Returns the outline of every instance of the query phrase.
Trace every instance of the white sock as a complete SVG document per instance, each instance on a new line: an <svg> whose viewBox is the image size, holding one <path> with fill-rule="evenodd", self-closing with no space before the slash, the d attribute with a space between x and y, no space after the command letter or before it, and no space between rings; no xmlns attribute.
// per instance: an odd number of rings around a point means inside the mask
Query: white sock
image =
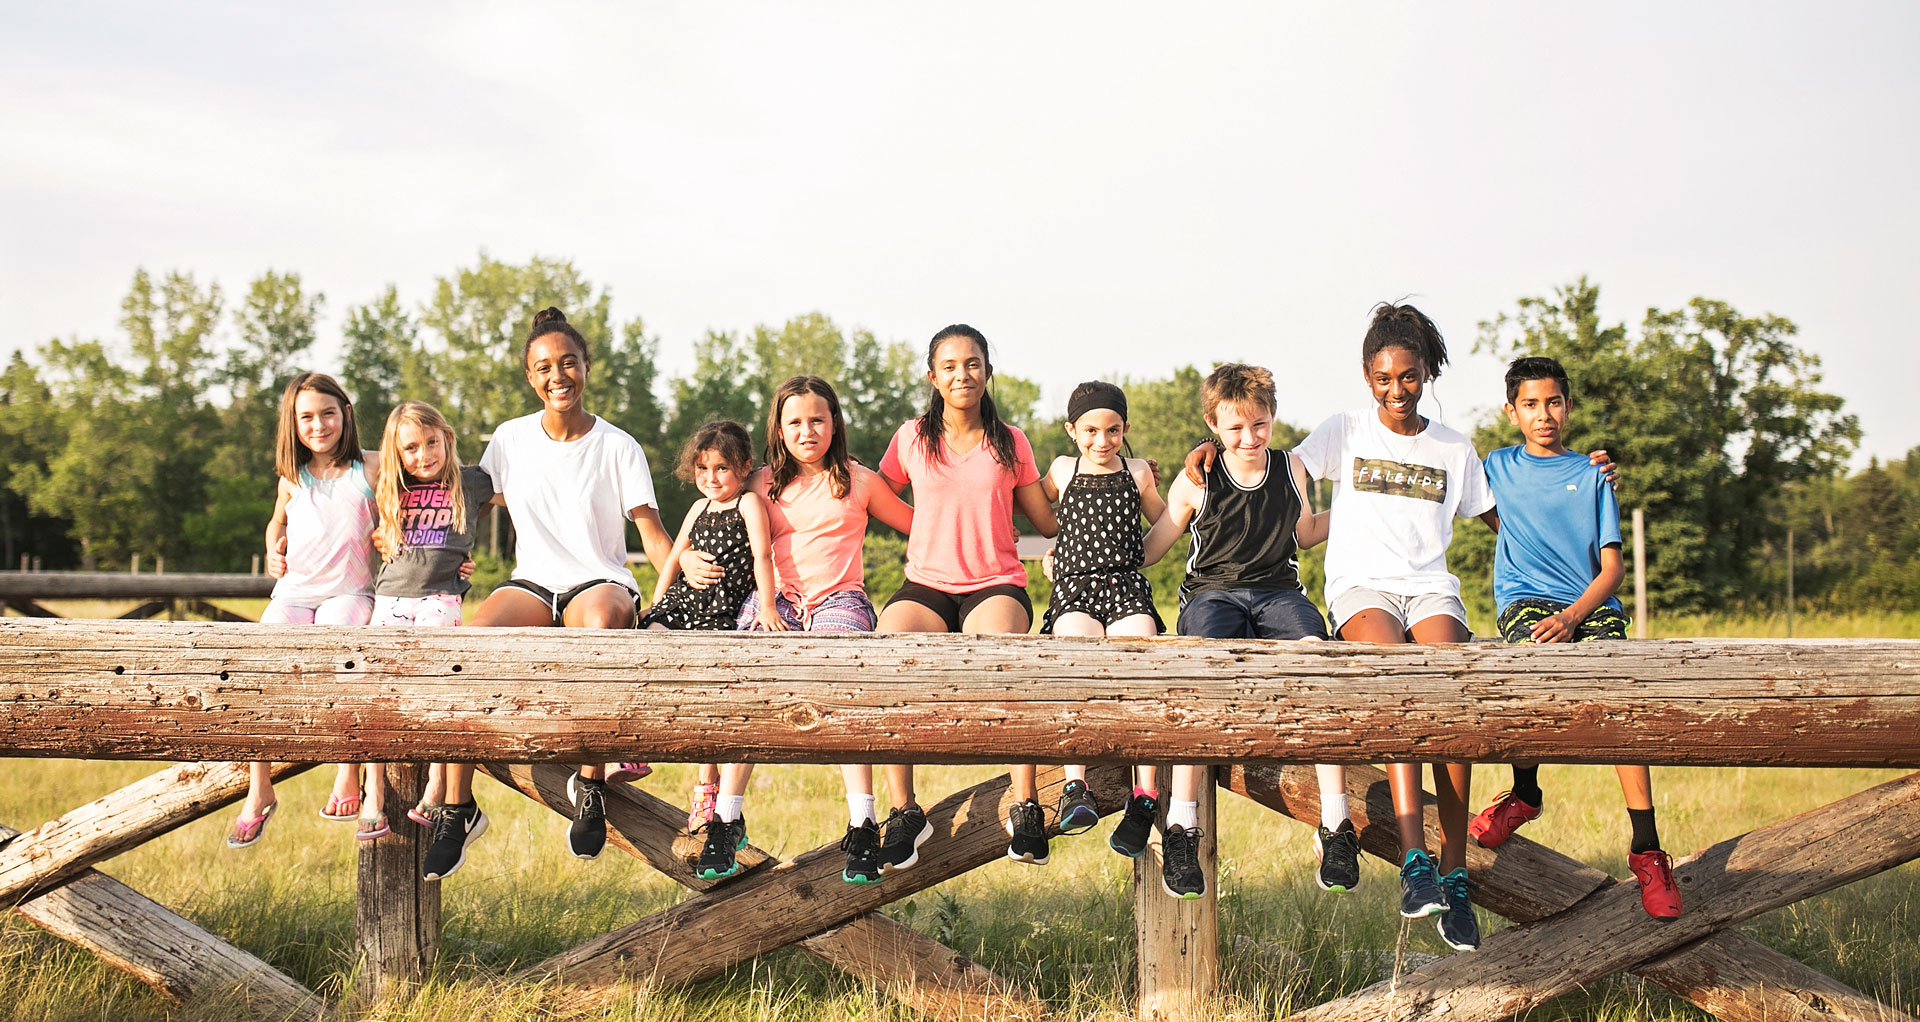
<svg viewBox="0 0 1920 1022"><path fill-rule="evenodd" d="M744 795L721 795L716 798L716 813L719 819L725 822L736 822L742 817L745 797Z"/></svg>
<svg viewBox="0 0 1920 1022"><path fill-rule="evenodd" d="M1173 801L1168 804L1167 825L1169 829L1176 825L1181 827L1185 830L1197 829L1198 823L1197 815L1198 805L1197 801Z"/></svg>
<svg viewBox="0 0 1920 1022"><path fill-rule="evenodd" d="M1330 831L1337 831L1342 823L1349 819L1348 797L1343 793L1336 795L1328 795L1323 793L1321 797L1322 804L1321 825Z"/></svg>
<svg viewBox="0 0 1920 1022"><path fill-rule="evenodd" d="M875 821L876 797L872 794L847 793L846 798L849 816L849 826L856 827Z"/></svg>

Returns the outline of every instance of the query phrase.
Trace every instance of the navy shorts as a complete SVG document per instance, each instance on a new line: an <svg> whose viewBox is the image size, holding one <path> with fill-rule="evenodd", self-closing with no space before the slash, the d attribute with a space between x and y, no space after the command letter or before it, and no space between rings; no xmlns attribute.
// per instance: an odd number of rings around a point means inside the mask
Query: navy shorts
<svg viewBox="0 0 1920 1022"><path fill-rule="evenodd" d="M1183 600L1177 624L1178 634L1185 636L1238 639L1243 638L1295 640L1313 638L1325 640L1328 636L1322 615L1305 593L1298 590L1229 589L1202 590Z"/></svg>

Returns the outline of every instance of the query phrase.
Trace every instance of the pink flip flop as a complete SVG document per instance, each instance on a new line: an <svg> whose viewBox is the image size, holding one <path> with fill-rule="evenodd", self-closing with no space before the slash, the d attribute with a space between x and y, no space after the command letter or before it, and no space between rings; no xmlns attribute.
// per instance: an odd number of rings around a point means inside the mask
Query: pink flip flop
<svg viewBox="0 0 1920 1022"><path fill-rule="evenodd" d="M442 807L438 804L423 801L406 811L408 819L423 827L432 827L434 823L433 815Z"/></svg>
<svg viewBox="0 0 1920 1022"><path fill-rule="evenodd" d="M653 772L650 764L638 762L622 762L614 765L614 769L609 771L605 779L608 783L629 782L641 780Z"/></svg>
<svg viewBox="0 0 1920 1022"><path fill-rule="evenodd" d="M266 806L257 817L238 817L226 838L227 848L236 850L247 848L261 840L267 825L277 808L277 802Z"/></svg>
<svg viewBox="0 0 1920 1022"><path fill-rule="evenodd" d="M362 794L357 794L343 798L330 795L325 808L318 813L322 818L337 822L354 822L358 820L362 801Z"/></svg>

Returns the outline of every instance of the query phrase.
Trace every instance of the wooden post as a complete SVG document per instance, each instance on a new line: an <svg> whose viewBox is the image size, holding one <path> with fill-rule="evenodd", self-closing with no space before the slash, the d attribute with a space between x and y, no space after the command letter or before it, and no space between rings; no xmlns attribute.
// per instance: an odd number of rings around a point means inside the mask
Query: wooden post
<svg viewBox="0 0 1920 1022"><path fill-rule="evenodd" d="M1790 527L1787 532L1786 569L1786 634L1789 639L1793 636L1794 616L1794 572L1795 556L1794 531Z"/></svg>
<svg viewBox="0 0 1920 1022"><path fill-rule="evenodd" d="M1634 546L1633 553L1635 605L1634 638L1644 639L1650 636L1649 621L1650 617L1647 598L1644 518L1642 509L1635 508L1631 515Z"/></svg>
<svg viewBox="0 0 1920 1022"><path fill-rule="evenodd" d="M256 553L252 555L249 575L258 576L261 572L262 568L261 561L261 555Z"/></svg>
<svg viewBox="0 0 1920 1022"><path fill-rule="evenodd" d="M38 572L43 571L42 558L38 556L34 556L32 560L32 572Z"/></svg>
<svg viewBox="0 0 1920 1022"><path fill-rule="evenodd" d="M1161 830L1151 838L1148 853L1134 860L1134 915L1136 946L1136 1015L1143 1020L1211 1019L1219 977L1219 933L1217 911L1217 850L1214 771L1207 770L1199 790L1200 864L1208 884L1205 896L1196 900L1174 899L1163 888ZM1157 772L1162 795L1159 825L1164 829L1166 809L1171 800L1171 770L1163 764Z"/></svg>
<svg viewBox="0 0 1920 1022"><path fill-rule="evenodd" d="M164 556L157 555L155 561L154 575L162 575L165 573L165 561Z"/></svg>
<svg viewBox="0 0 1920 1022"><path fill-rule="evenodd" d="M140 573L140 555L137 553L131 555L130 566L130 574L137 575Z"/></svg>
<svg viewBox="0 0 1920 1022"><path fill-rule="evenodd" d="M30 566L30 555L23 553L20 555L19 570L22 573L28 573Z"/></svg>
<svg viewBox="0 0 1920 1022"><path fill-rule="evenodd" d="M504 508L501 513L490 514L490 531L489 550L490 556L496 558L500 557L500 542L501 520L504 513Z"/></svg>
<svg viewBox="0 0 1920 1022"><path fill-rule="evenodd" d="M434 964L441 941L441 892L439 883L422 880L421 865L430 842L431 831L414 825L405 816L406 808L417 802L423 794L428 768L420 764L385 764L387 783L385 809L392 831L389 836L360 844L355 923L356 943L364 959L363 988L357 993L370 1000L382 1000L417 982ZM370 764L368 770L383 769L381 764Z"/></svg>

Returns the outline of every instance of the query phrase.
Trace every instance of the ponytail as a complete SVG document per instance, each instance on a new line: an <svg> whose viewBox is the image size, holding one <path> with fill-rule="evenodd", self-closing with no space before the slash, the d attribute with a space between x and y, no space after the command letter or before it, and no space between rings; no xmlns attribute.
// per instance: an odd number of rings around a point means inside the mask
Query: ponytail
<svg viewBox="0 0 1920 1022"><path fill-rule="evenodd" d="M1437 379L1448 360L1447 349L1440 331L1430 318L1410 304L1383 302L1374 307L1372 321L1363 341L1362 362L1363 369L1371 365L1376 355L1385 348L1398 347L1410 351L1425 369L1426 380Z"/></svg>

